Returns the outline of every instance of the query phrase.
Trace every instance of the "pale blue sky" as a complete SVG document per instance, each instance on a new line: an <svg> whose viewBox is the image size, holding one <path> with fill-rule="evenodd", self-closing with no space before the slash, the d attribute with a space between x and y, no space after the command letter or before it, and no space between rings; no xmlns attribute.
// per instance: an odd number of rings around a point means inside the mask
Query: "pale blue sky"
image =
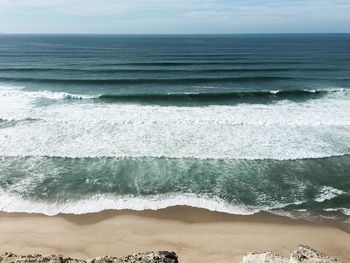
<svg viewBox="0 0 350 263"><path fill-rule="evenodd" d="M322 32L350 32L350 0L0 0L0 32L9 33L118 33L125 34L142 33L146 34L171 33L289 33L296 32L300 33L311 32L317 33Z"/></svg>

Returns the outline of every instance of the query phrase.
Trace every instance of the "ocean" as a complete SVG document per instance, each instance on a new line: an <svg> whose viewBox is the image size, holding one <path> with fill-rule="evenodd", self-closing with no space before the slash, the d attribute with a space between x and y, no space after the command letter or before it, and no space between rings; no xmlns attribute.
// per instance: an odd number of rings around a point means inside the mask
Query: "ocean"
<svg viewBox="0 0 350 263"><path fill-rule="evenodd" d="M11 35L1 34L0 39L0 212L32 212L53 215L60 213L80 214L111 209L130 209L134 210L159 209L171 206L185 205L233 214L248 215L263 211L299 218L314 220L328 218L350 223L350 34L205 35Z"/></svg>

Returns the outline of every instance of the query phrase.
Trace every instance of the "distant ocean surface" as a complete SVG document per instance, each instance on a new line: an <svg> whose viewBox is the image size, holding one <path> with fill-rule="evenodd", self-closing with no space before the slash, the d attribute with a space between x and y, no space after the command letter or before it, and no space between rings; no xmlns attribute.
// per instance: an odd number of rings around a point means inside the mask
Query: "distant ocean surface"
<svg viewBox="0 0 350 263"><path fill-rule="evenodd" d="M235 214L249 214L265 211L297 217L318 218L332 218L350 223L350 34L309 35L135 36L89 35L2 35L0 37L0 211L13 212L34 212L52 215L59 213L85 213L111 209L157 209L178 205L186 205Z"/></svg>

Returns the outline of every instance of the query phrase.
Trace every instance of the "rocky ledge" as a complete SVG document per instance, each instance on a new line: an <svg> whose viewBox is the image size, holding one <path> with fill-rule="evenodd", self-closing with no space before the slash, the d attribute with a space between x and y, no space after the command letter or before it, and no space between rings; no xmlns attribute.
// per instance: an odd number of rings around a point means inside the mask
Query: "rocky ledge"
<svg viewBox="0 0 350 263"><path fill-rule="evenodd" d="M326 255L315 250L307 246L301 245L295 250L291 252L289 258L281 256L272 252L258 253L250 253L243 257L242 263L342 263L336 259L332 257L326 256Z"/></svg>
<svg viewBox="0 0 350 263"><path fill-rule="evenodd" d="M0 263L178 263L178 259L177 255L173 252L163 251L158 252L152 252L135 254L124 257L113 257L107 256L89 259L90 260L84 260L74 259L69 257L65 257L61 255L42 256L38 254L25 256L19 256L11 253L7 253L0 255Z"/></svg>
<svg viewBox="0 0 350 263"><path fill-rule="evenodd" d="M19 256L11 253L7 253L0 255L0 263L178 263L178 256L173 252L161 251L159 252L151 252L135 254L124 257L113 257L107 256L95 258L87 260L74 259L60 255L43 256L38 254L25 256ZM241 263L342 263L334 258L325 255L307 246L300 245L296 250L291 252L289 258L281 256L272 252L258 253L250 253L245 255Z"/></svg>

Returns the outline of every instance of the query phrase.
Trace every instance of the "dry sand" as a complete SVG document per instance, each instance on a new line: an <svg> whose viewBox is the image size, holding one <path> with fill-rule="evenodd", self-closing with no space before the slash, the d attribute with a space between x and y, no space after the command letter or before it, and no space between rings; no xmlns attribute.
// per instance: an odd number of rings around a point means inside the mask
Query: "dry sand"
<svg viewBox="0 0 350 263"><path fill-rule="evenodd" d="M109 211L85 215L62 215L51 217L40 215L28 214L0 213L0 253L10 251L19 254L39 253L44 254L60 253L65 255L84 259L107 254L113 256L120 256L138 252L161 250L173 250L179 255L180 263L213 262L239 262L244 254L250 251L273 251L286 256L300 244L305 244L329 255L337 258L343 262L350 262L350 235L348 231L329 225L318 225L263 213L252 216L237 216L186 207L174 207L156 211Z"/></svg>

